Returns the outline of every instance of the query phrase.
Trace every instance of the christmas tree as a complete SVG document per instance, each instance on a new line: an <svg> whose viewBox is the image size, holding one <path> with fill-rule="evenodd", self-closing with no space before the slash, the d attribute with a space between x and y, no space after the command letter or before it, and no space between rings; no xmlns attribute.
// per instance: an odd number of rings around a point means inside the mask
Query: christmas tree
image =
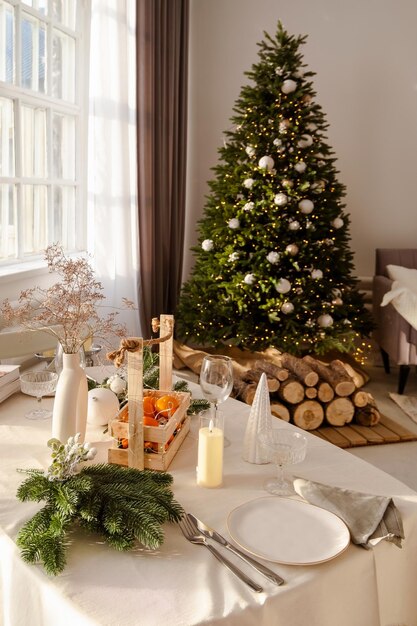
<svg viewBox="0 0 417 626"><path fill-rule="evenodd" d="M259 60L246 74L252 82L243 87L234 108L233 128L225 133L226 142L219 150L219 163L213 169L216 177L209 182L210 191L202 218L199 222L199 240L194 249L196 262L189 280L183 285L176 315L178 336L185 341L212 346L233 345L252 350L260 350L271 346L296 354L307 352L322 353L334 348L350 352L357 337L369 334L372 324L353 274L353 256L349 249L349 218L344 205L345 187L338 181L333 152L326 142L327 123L321 108L315 101L315 93L311 79L315 73L307 69L299 50L307 36L290 36L279 22L275 39L265 33L265 39L259 45Z"/></svg>

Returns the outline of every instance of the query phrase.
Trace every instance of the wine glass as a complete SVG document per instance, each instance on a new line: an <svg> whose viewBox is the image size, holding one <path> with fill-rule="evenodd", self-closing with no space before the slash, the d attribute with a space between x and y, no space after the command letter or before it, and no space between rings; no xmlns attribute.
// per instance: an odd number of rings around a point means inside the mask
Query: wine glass
<svg viewBox="0 0 417 626"><path fill-rule="evenodd" d="M212 407L214 424L216 424L218 413L218 405L226 400L229 396L233 387L233 370L232 361L229 357L220 355L210 355L203 358L200 374L200 385L204 396L210 403ZM230 445L230 441L225 439L225 445Z"/></svg>
<svg viewBox="0 0 417 626"><path fill-rule="evenodd" d="M306 454L307 442L307 438L302 434L291 429L279 428L274 428L267 431L260 431L257 438L268 454L269 460L275 463L277 470L277 475L266 480L263 487L270 493L277 495L293 495L295 492L292 483L287 477L285 473L285 467L298 463L304 460Z"/></svg>
<svg viewBox="0 0 417 626"><path fill-rule="evenodd" d="M38 405L38 409L33 409L25 414L26 419L36 420L47 419L52 416L52 411L41 408L42 396L51 394L55 391L58 379L58 374L44 370L42 371L34 371L25 373L20 376L21 391L26 394L37 398Z"/></svg>

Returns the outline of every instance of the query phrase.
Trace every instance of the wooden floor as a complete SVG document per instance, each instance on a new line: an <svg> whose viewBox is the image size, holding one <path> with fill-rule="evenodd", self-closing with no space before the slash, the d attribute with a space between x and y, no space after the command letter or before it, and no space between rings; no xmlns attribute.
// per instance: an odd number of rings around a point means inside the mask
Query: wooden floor
<svg viewBox="0 0 417 626"><path fill-rule="evenodd" d="M325 426L310 432L328 441L341 448L349 448L361 446L396 443L411 441L417 441L417 435L398 423L381 414L381 420L377 425L370 427L361 426L357 424L351 424L347 426L337 427Z"/></svg>

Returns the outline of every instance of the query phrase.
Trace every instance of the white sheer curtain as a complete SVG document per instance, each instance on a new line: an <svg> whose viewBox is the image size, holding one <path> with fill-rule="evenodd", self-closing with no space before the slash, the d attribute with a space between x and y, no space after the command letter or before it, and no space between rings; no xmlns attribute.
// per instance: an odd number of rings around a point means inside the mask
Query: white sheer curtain
<svg viewBox="0 0 417 626"><path fill-rule="evenodd" d="M136 136L136 3L132 0L92 0L91 17L89 108L88 201L88 247L97 277L103 283L107 306L120 307L124 297L138 305L138 258L137 177ZM126 323L130 336L142 336L137 311L120 312L119 320Z"/></svg>

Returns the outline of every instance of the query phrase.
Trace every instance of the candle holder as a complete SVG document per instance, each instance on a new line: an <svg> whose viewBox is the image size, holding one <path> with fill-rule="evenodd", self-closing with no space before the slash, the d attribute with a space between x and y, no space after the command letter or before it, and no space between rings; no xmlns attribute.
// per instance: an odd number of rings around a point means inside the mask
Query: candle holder
<svg viewBox="0 0 417 626"><path fill-rule="evenodd" d="M216 416L211 414L203 413L199 415L200 420L198 438L197 484L204 487L213 488L221 486L223 481L223 460L224 438L224 418L223 413L217 411Z"/></svg>

